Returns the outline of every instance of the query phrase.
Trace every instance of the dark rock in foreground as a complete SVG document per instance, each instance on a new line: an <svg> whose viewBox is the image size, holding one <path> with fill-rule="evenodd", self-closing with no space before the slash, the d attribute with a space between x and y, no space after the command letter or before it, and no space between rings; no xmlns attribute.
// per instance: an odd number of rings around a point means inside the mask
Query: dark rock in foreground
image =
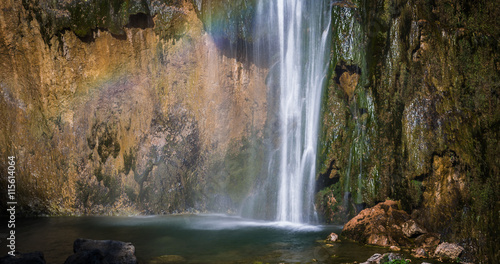
<svg viewBox="0 0 500 264"><path fill-rule="evenodd" d="M0 258L0 263L3 264L45 264L46 262L43 254L44 253L36 251L38 252L26 253L22 253L16 252L15 256L12 256L8 255L4 257Z"/></svg>
<svg viewBox="0 0 500 264"><path fill-rule="evenodd" d="M82 239L80 238L75 240L73 248L74 254L70 256L66 259L65 264L85 264L89 263L98 264L137 264L137 260L135 254L135 248L131 243L111 240L98 240Z"/></svg>

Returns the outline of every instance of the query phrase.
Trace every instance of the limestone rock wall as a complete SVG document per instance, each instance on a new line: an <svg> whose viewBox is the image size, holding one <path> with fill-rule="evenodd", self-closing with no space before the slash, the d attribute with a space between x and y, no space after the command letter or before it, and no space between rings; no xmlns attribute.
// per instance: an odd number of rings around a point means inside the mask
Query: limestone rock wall
<svg viewBox="0 0 500 264"><path fill-rule="evenodd" d="M498 20L499 6L490 1L412 1L354 1L349 5L333 4L334 19L332 27L334 31L330 86L325 92L322 143L320 152L317 205L327 221L341 222L358 213L363 207L372 206L386 198L400 200L405 210L423 222L429 230L441 233L444 240L452 240L464 246L469 257L473 254L484 262L498 262L499 229L496 223L500 212L498 140L500 113L500 59L498 41L500 34Z"/></svg>
<svg viewBox="0 0 500 264"><path fill-rule="evenodd" d="M195 210L235 211L253 185L239 186L243 174L232 173L231 164L248 158L229 155L261 138L267 112L266 69L257 67L243 57L229 56L231 46L219 48L211 35L207 34L200 18L203 11L198 1L23 1L6 0L0 3L0 135L2 186L6 186L7 156L15 156L17 163L17 199L21 214L119 214L184 212ZM1 188L2 201L6 196L6 188Z"/></svg>

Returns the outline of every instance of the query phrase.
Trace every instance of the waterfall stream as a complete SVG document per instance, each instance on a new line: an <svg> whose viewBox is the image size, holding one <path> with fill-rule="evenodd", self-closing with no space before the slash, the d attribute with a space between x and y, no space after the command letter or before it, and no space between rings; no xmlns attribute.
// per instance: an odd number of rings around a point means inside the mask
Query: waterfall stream
<svg viewBox="0 0 500 264"><path fill-rule="evenodd" d="M262 0L258 3L257 14L257 35L268 34L273 43L268 46L273 50L266 54L275 54L276 63L273 67L276 71L274 85L271 89L277 89L277 103L275 112L278 125L277 147L271 151L275 154L270 156L268 173L269 177L279 177L274 181L277 198L275 220L300 223L305 223L314 221L316 217L313 203L316 168L316 158L322 89L327 75L330 46L330 33L331 15L329 1L283 0Z"/></svg>

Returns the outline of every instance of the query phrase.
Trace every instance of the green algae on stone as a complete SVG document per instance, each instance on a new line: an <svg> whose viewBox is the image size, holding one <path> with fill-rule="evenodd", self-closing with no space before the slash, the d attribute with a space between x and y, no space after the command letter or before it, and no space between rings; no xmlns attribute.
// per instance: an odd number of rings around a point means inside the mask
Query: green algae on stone
<svg viewBox="0 0 500 264"><path fill-rule="evenodd" d="M467 258L498 259L498 228L492 221L498 218L499 207L498 192L491 192L498 184L491 180L498 171L498 155L493 154L498 138L495 132L499 122L499 58L498 40L499 32L495 18L500 14L500 8L487 1L480 1L475 5L462 1L415 1L384 1L355 3L359 8L360 39L365 38L357 52L360 59L355 62L361 69L360 82L353 95L346 98L336 82L334 70L341 63L343 48L341 44L344 39L332 35L333 48L330 84L324 94L323 117L319 155L319 175L323 174L333 167L340 169L340 184L350 185L354 200L359 201L359 191L367 205L388 197L402 201L403 208L416 214L432 230L454 241L468 241ZM364 98L371 98L373 108L363 113ZM334 13L333 25L342 14ZM327 188L317 194L330 195ZM361 176L361 185L357 179L346 175ZM342 19L342 23L353 25L350 20ZM349 60L343 59L345 65L353 64ZM363 133L365 123L370 131Z"/></svg>
<svg viewBox="0 0 500 264"><path fill-rule="evenodd" d="M208 1L202 1L201 8L201 17L200 17L204 24L207 32L208 32L217 39L225 39L231 43L235 43L239 40L248 41L252 41L253 36L252 35L253 30L251 22L254 20L255 11L257 4L257 0L210 0Z"/></svg>

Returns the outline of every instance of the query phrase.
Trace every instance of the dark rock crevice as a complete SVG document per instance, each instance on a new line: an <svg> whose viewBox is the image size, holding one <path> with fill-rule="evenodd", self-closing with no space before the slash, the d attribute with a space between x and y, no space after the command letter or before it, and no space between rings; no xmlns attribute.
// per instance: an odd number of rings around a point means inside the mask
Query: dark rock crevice
<svg viewBox="0 0 500 264"><path fill-rule="evenodd" d="M147 28L154 28L154 23L153 19L150 14L142 13L138 13L136 14L132 14L129 16L128 23L124 26L127 28L136 28L143 29L143 30Z"/></svg>
<svg viewBox="0 0 500 264"><path fill-rule="evenodd" d="M339 182L340 177L339 172L340 168L339 168L335 165L336 161L335 160L331 160L330 164L327 169L325 173L320 173L316 181L315 191L316 193L325 188L333 185Z"/></svg>

